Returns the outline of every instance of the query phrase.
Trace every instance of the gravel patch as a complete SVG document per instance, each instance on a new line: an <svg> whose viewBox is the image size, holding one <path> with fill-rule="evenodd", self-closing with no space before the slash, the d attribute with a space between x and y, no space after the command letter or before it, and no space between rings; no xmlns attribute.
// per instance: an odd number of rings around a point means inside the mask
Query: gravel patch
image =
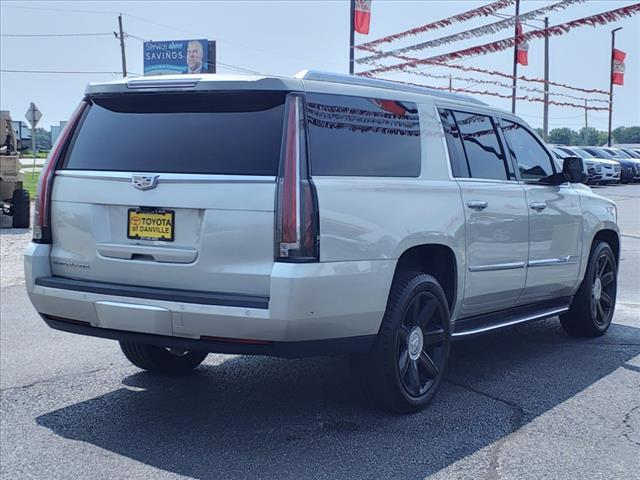
<svg viewBox="0 0 640 480"><path fill-rule="evenodd" d="M11 216L0 215L0 287L15 285L24 283L23 262L23 252L29 243L32 236L31 229L17 229L11 228L12 220ZM30 210L33 212L33 202Z"/></svg>

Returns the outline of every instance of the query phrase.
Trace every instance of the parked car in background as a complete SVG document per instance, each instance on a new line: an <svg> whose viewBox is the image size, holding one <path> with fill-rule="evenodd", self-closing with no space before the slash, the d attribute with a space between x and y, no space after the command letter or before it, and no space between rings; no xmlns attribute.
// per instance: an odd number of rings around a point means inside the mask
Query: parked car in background
<svg viewBox="0 0 640 480"><path fill-rule="evenodd" d="M604 147L583 146L584 150L597 156L599 155L603 158L615 161L620 165L620 183L628 183L634 180L635 174L636 176L635 162L629 161L623 154Z"/></svg>
<svg viewBox="0 0 640 480"><path fill-rule="evenodd" d="M621 148L619 149L623 151L634 158L640 159L640 151L637 151L630 148Z"/></svg>
<svg viewBox="0 0 640 480"><path fill-rule="evenodd" d="M602 168L602 178L599 184L611 184L620 182L620 176L621 168L619 163L609 158L602 158L590 153L579 147L570 146L570 147L565 146L562 148L568 149L584 160L582 161L590 160L599 162Z"/></svg>
<svg viewBox="0 0 640 480"><path fill-rule="evenodd" d="M603 170L602 165L597 159L583 159L584 173L588 176L586 183L588 185L599 184L603 178ZM578 156L577 154L567 147L559 145L550 145L552 152L556 155L560 162L561 167L565 158Z"/></svg>
<svg viewBox="0 0 640 480"><path fill-rule="evenodd" d="M640 182L640 160L620 148L612 147L602 147L605 151L613 156L615 160L621 163L623 176L623 181L626 181ZM632 174L632 177L628 177ZM628 179L627 181L624 176Z"/></svg>

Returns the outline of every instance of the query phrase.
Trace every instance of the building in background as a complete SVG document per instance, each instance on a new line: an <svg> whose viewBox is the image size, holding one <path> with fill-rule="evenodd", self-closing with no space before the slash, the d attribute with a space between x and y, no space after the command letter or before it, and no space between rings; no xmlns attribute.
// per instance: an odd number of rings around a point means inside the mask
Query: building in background
<svg viewBox="0 0 640 480"><path fill-rule="evenodd" d="M29 127L25 122L13 120L12 125L15 136L18 151L23 151L31 148L31 131Z"/></svg>
<svg viewBox="0 0 640 480"><path fill-rule="evenodd" d="M66 125L67 121L61 121L60 120L59 125L52 125L51 128L51 145L55 144L56 141L61 132L65 125Z"/></svg>

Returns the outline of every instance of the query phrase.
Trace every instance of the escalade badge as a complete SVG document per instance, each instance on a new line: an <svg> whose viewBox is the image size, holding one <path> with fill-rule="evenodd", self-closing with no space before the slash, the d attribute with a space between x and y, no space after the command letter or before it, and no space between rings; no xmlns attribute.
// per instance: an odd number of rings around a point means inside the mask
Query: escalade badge
<svg viewBox="0 0 640 480"><path fill-rule="evenodd" d="M159 175L132 175L132 183L135 188L142 190L147 190L152 189L156 187Z"/></svg>

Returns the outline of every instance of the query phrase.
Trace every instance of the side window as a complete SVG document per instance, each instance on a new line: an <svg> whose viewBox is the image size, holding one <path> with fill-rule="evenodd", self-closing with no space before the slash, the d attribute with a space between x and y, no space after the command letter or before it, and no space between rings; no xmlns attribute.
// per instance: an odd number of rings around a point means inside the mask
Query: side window
<svg viewBox="0 0 640 480"><path fill-rule="evenodd" d="M308 93L307 98L306 110L309 138L309 150L312 176L371 176L394 177L419 177L421 168L420 129L416 103L395 100Z"/></svg>
<svg viewBox="0 0 640 480"><path fill-rule="evenodd" d="M468 177L470 176L465 154L459 132L453 116L452 111L441 109L439 111L449 153L453 177Z"/></svg>
<svg viewBox="0 0 640 480"><path fill-rule="evenodd" d="M502 120L502 129L507 142L508 148L511 156L514 160L520 173L522 180L532 182L536 182L544 179L555 173L552 165L552 161L548 153L531 133L521 125L507 120Z"/></svg>
<svg viewBox="0 0 640 480"><path fill-rule="evenodd" d="M471 178L508 180L508 172L503 151L501 146L491 116L454 111L454 116L462 139Z"/></svg>

